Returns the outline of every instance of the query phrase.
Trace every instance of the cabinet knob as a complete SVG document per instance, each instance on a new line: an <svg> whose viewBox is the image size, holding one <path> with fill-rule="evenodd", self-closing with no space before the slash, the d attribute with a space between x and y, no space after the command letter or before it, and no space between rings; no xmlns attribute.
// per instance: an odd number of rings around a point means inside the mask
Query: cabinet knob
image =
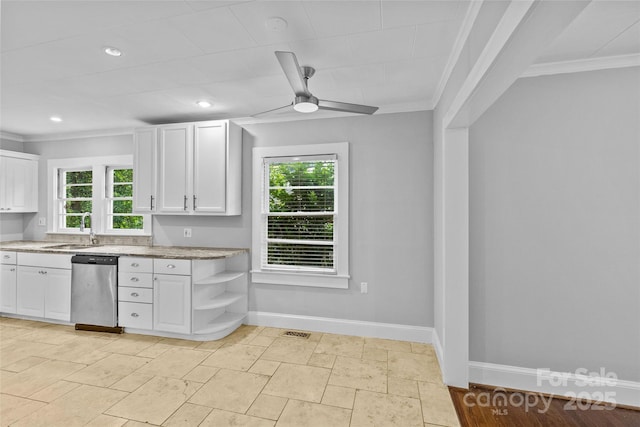
<svg viewBox="0 0 640 427"><path fill-rule="evenodd" d="M134 282L138 282L139 280L139 278L137 277L132 277L131 276L130 281Z"/></svg>
<svg viewBox="0 0 640 427"><path fill-rule="evenodd" d="M12 272L16 270L15 268L11 268L10 271L12 271Z"/></svg>
<svg viewBox="0 0 640 427"><path fill-rule="evenodd" d="M134 292L132 292L131 295L133 297L138 297L139 295L138 293Z"/></svg>
<svg viewBox="0 0 640 427"><path fill-rule="evenodd" d="M139 267L139 264L137 263L131 263L131 267Z"/></svg>
<svg viewBox="0 0 640 427"><path fill-rule="evenodd" d="M131 317L137 318L138 316L139 318L139 314L134 312L135 313L131 313Z"/></svg>

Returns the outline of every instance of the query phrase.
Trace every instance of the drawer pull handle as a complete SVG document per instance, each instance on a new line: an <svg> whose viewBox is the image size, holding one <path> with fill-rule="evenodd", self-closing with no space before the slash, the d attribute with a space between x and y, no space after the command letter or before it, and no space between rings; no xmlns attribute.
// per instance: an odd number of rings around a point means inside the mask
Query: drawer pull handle
<svg viewBox="0 0 640 427"><path fill-rule="evenodd" d="M131 313L131 316L135 318L139 317L139 314L134 312L135 313Z"/></svg>
<svg viewBox="0 0 640 427"><path fill-rule="evenodd" d="M138 282L139 280L139 278L137 277L132 277L131 276L130 281L134 282Z"/></svg>
<svg viewBox="0 0 640 427"><path fill-rule="evenodd" d="M4 255L3 257L4 259L8 259L11 257L8 255Z"/></svg>
<svg viewBox="0 0 640 427"><path fill-rule="evenodd" d="M133 297L138 297L139 295L138 293L134 292L132 292L131 295Z"/></svg>
<svg viewBox="0 0 640 427"><path fill-rule="evenodd" d="M131 267L139 267L139 264L134 262L135 263L131 263Z"/></svg>
<svg viewBox="0 0 640 427"><path fill-rule="evenodd" d="M172 264L168 264L167 267L167 268L172 269L176 268L174 267L176 266Z"/></svg>

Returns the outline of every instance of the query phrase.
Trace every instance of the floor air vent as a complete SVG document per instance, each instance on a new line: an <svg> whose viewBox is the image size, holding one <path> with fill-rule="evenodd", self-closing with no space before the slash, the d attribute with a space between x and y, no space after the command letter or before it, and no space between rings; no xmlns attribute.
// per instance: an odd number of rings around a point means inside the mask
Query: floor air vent
<svg viewBox="0 0 640 427"><path fill-rule="evenodd" d="M310 333L294 331L285 331L282 335L282 336L300 338L308 338L310 337Z"/></svg>

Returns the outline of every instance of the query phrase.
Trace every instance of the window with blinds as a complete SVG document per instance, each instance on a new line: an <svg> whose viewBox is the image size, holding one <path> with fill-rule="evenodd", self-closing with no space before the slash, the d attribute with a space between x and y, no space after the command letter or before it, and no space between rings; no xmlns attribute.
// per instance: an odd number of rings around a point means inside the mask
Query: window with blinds
<svg viewBox="0 0 640 427"><path fill-rule="evenodd" d="M334 226L337 222L337 166L336 155L315 155L290 157L264 158L263 163L264 178L263 187L263 228L262 269L298 271L325 273L336 273L336 230Z"/></svg>

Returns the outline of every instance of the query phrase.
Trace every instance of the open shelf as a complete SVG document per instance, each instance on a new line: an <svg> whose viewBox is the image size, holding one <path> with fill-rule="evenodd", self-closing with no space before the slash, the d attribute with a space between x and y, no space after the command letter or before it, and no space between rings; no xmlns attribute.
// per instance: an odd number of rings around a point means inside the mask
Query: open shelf
<svg viewBox="0 0 640 427"><path fill-rule="evenodd" d="M218 332L223 331L230 328L239 326L245 318L246 313L237 313L225 312L208 323L199 327L197 330L194 330L194 334L212 334Z"/></svg>
<svg viewBox="0 0 640 427"><path fill-rule="evenodd" d="M197 305L194 304L193 310L205 310L219 308L228 306L241 299L246 295L232 292L225 292L210 300L201 302Z"/></svg>
<svg viewBox="0 0 640 427"><path fill-rule="evenodd" d="M214 274L216 275L208 276L193 283L196 285L209 285L223 283L231 281L242 277L246 275L246 272L226 271L225 272Z"/></svg>

